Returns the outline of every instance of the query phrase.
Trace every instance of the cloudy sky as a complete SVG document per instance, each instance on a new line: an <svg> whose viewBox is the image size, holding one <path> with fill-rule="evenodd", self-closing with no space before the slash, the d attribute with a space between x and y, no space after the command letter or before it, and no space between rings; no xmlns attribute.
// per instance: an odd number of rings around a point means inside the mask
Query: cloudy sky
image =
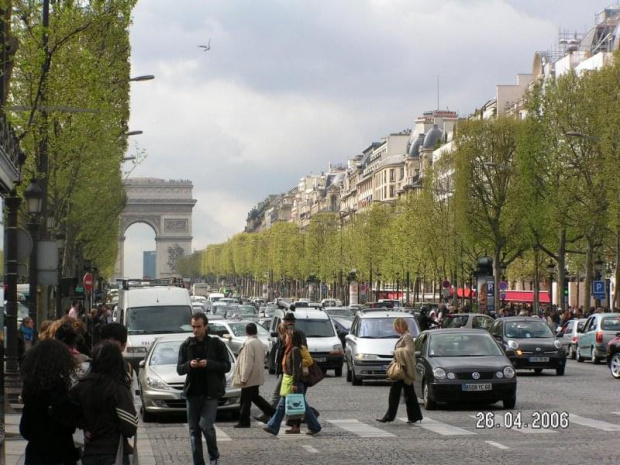
<svg viewBox="0 0 620 465"><path fill-rule="evenodd" d="M495 96L495 85L516 83L516 73L530 73L535 51L556 49L559 30L585 32L593 26L595 14L615 0L175 0L140 0L134 12L134 23L131 30L132 75L155 74L155 81L132 83L130 129L145 132L132 138L128 156L143 150L148 156L129 176L192 180L197 201L193 216L194 251L222 241L243 230L248 211L269 194L288 191L303 175L325 171L329 162L342 163L384 135L412 127L414 119L424 111L449 108L465 116ZM127 230L125 272L134 277L142 274L142 251L155 249L154 231L138 223ZM210 41L211 49L205 52L197 46Z"/></svg>

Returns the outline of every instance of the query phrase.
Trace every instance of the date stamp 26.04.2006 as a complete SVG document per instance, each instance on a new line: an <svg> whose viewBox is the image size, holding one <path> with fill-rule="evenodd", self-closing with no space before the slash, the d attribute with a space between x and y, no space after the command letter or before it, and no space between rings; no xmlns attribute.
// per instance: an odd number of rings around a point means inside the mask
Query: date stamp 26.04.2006
<svg viewBox="0 0 620 465"><path fill-rule="evenodd" d="M570 424L570 417L568 412L546 411L533 411L527 414L520 411L508 411L500 413L479 411L475 415L475 429L498 429L502 428L509 429L567 429Z"/></svg>

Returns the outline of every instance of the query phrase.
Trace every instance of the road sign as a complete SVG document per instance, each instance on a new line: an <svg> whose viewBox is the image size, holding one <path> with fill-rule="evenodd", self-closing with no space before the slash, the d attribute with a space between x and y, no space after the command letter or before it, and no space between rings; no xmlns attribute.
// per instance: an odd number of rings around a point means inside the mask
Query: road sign
<svg viewBox="0 0 620 465"><path fill-rule="evenodd" d="M592 293L594 298L597 299L604 299L606 296L606 290L605 281L603 280L592 281Z"/></svg>
<svg viewBox="0 0 620 465"><path fill-rule="evenodd" d="M506 291L508 287L508 285L507 281L501 281L500 284L500 291Z"/></svg>
<svg viewBox="0 0 620 465"><path fill-rule="evenodd" d="M445 288L450 288L451 284L449 280L444 280L442 283L442 287Z"/></svg>
<svg viewBox="0 0 620 465"><path fill-rule="evenodd" d="M83 281L82 281L84 288L88 294L91 292L93 288L93 275L90 273L86 273L83 278Z"/></svg>

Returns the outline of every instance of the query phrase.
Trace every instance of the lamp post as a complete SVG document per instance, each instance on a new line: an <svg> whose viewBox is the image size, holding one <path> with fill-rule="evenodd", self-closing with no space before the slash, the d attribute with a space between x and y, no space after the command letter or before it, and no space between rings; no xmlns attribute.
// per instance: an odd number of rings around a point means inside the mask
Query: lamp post
<svg viewBox="0 0 620 465"><path fill-rule="evenodd" d="M416 303L420 301L419 297L419 293L420 289L419 290L421 274L418 270L415 274L414 294L414 303Z"/></svg>
<svg viewBox="0 0 620 465"><path fill-rule="evenodd" d="M604 262L602 261L600 257L599 256L595 262L594 261L594 266L596 274L596 280L600 280L602 276L602 271L604 266ZM595 308L597 309L599 308L601 304L601 299L596 297L595 302Z"/></svg>
<svg viewBox="0 0 620 465"><path fill-rule="evenodd" d="M379 299L379 295L381 284L381 276L382 276L381 272L377 272L377 287L375 299L376 303Z"/></svg>
<svg viewBox="0 0 620 465"><path fill-rule="evenodd" d="M613 274L613 268L611 264L612 263L607 263L606 272L605 282L606 288L606 304L609 311L612 311L611 292L611 277Z"/></svg>
<svg viewBox="0 0 620 465"><path fill-rule="evenodd" d="M64 251L66 240L66 234L59 233L56 237L57 242L58 254L58 263L57 267L58 277L58 282L56 296L56 318L60 319L63 315L62 306L62 286L63 264Z"/></svg>
<svg viewBox="0 0 620 465"><path fill-rule="evenodd" d="M549 279L548 289L549 303L549 309L550 311L552 304L553 306L553 298L552 285L554 276L555 268L555 264L550 260L547 266L547 271Z"/></svg>
<svg viewBox="0 0 620 465"><path fill-rule="evenodd" d="M27 209L29 216L28 229L32 239L32 249L30 254L29 273L29 290L30 296L29 315L33 320L35 328L37 327L38 295L38 278L37 274L38 262L38 246L40 222L40 216L42 205L43 192L36 179L32 179L29 185L24 192L24 196L26 200Z"/></svg>

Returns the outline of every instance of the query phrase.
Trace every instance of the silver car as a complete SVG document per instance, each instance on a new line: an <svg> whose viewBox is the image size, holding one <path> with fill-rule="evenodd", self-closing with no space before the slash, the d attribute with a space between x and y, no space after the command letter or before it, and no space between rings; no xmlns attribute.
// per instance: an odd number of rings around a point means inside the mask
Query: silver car
<svg viewBox="0 0 620 465"><path fill-rule="evenodd" d="M163 336L156 339L145 359L140 362L139 380L142 418L144 422L153 421L156 415L171 413L186 413L186 402L183 391L185 375L177 375L177 369L178 355L180 346L188 337L187 333L177 335ZM232 378L236 361L235 356L228 348L230 359L232 363L231 369L226 375L226 393L224 397L219 399L218 411L232 411L237 416L240 408L240 402L241 388L232 388Z"/></svg>
<svg viewBox="0 0 620 465"><path fill-rule="evenodd" d="M364 380L383 380L387 379L386 371L389 364L393 360L394 347L400 336L396 332L393 327L394 320L399 317L407 321L410 333L414 339L420 332L414 316L395 311L374 311L367 313L360 313L355 317L349 333L345 339L345 360L347 367L347 380L354 385L361 385Z"/></svg>
<svg viewBox="0 0 620 465"><path fill-rule="evenodd" d="M245 320L217 320L213 321L209 321L208 328L209 335L215 335L223 339L223 340L231 350L237 357L247 337L245 330L246 325L252 321ZM266 360L271 349L272 343L269 336L269 332L261 326L257 324L258 337L263 344L265 351Z"/></svg>
<svg viewBox="0 0 620 465"><path fill-rule="evenodd" d="M615 338L616 333L620 332L620 313L596 313L588 317L584 325L583 333L580 331L577 345L576 358L577 362L582 362L586 359L591 359L593 363L597 364L606 359L606 353L607 345L611 339Z"/></svg>
<svg viewBox="0 0 620 465"><path fill-rule="evenodd" d="M574 360L576 357L576 352L579 333L583 330L586 317L581 319L572 319L567 321L557 332L557 336L561 341L565 351L567 352L569 358Z"/></svg>

